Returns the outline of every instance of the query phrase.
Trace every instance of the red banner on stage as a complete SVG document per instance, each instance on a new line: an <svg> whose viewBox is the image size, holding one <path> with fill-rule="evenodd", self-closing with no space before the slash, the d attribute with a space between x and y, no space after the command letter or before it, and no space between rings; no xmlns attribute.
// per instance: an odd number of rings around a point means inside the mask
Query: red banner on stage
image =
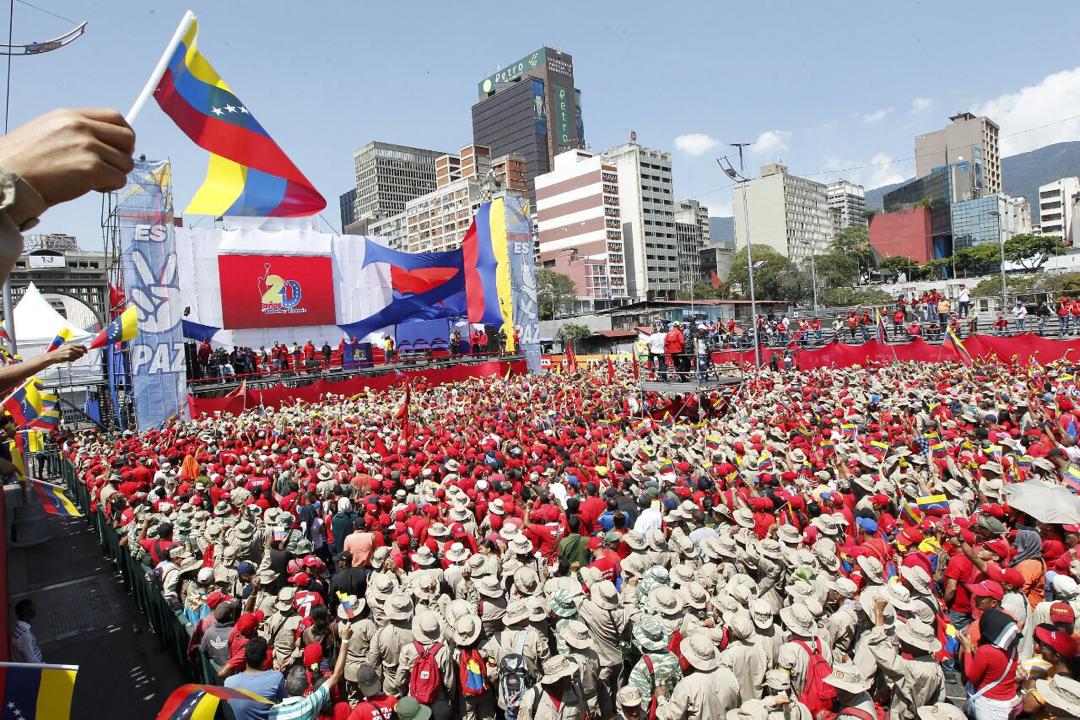
<svg viewBox="0 0 1080 720"><path fill-rule="evenodd" d="M244 410L261 406L277 408L297 400L312 403L322 400L328 393L349 396L368 390L384 390L391 387L404 388L407 377L414 385L421 382L429 386L462 381L477 377L505 376L508 370L513 374L522 374L526 372L525 360L509 361L491 361L473 365L460 365L428 370L392 372L374 376L357 375L340 381L319 380L302 388L291 388L280 384L261 390L248 390L243 394L230 397L210 398L188 397L192 418L217 411L238 414Z"/></svg>
<svg viewBox="0 0 1080 720"><path fill-rule="evenodd" d="M334 325L336 321L333 279L331 258L322 256L241 255L221 254L218 258L224 329L269 328L323 325Z"/></svg>

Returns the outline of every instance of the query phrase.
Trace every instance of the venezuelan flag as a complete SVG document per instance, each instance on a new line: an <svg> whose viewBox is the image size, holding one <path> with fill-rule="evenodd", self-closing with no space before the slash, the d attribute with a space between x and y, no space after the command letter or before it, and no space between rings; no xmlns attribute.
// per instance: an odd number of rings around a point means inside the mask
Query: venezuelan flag
<svg viewBox="0 0 1080 720"><path fill-rule="evenodd" d="M11 663L0 662L0 677L4 691L2 719L19 718L23 720L65 720L70 717L73 692L78 666Z"/></svg>
<svg viewBox="0 0 1080 720"><path fill-rule="evenodd" d="M1062 479L1066 486L1075 493L1080 492L1080 469L1075 465L1070 463L1063 474Z"/></svg>
<svg viewBox="0 0 1080 720"><path fill-rule="evenodd" d="M1017 465L1022 468L1026 469L1030 469L1033 465L1034 458L1029 455L1025 454L1020 456L1014 456Z"/></svg>
<svg viewBox="0 0 1080 720"><path fill-rule="evenodd" d="M773 469L773 459L771 454L767 451L763 451L759 456L758 460L757 471L767 471Z"/></svg>
<svg viewBox="0 0 1080 720"><path fill-rule="evenodd" d="M71 500L65 496L61 489L49 483L34 480L32 483L34 490L46 513L63 517L81 517L81 513Z"/></svg>
<svg viewBox="0 0 1080 720"><path fill-rule="evenodd" d="M214 718L220 701L246 700L269 705L271 701L247 690L210 685L188 684L176 689L167 699L157 716L157 720L206 720Z"/></svg>
<svg viewBox="0 0 1080 720"><path fill-rule="evenodd" d="M947 497L941 493L936 495L925 496L917 498L916 503L917 507L923 511L938 510L948 510L949 507Z"/></svg>
<svg viewBox="0 0 1080 720"><path fill-rule="evenodd" d="M930 448L931 455L935 457L939 457L945 455L947 452L946 444L939 442L931 445Z"/></svg>
<svg viewBox="0 0 1080 720"><path fill-rule="evenodd" d="M348 594L338 590L336 594L343 609L348 619L352 619L355 615L355 612Z"/></svg>
<svg viewBox="0 0 1080 720"><path fill-rule="evenodd" d="M43 402L40 391L39 385L36 378L32 378L14 391L3 403L0 407L9 414L19 427L25 427L38 418L44 410Z"/></svg>
<svg viewBox="0 0 1080 720"><path fill-rule="evenodd" d="M900 506L902 517L905 521L917 527L923 521L923 514L916 508L906 502L902 501Z"/></svg>
<svg viewBox="0 0 1080 720"><path fill-rule="evenodd" d="M197 48L198 23L193 21L169 61L168 66L154 91L154 96L161 108L193 142L211 153L206 179L185 211L193 214L287 217L309 216L326 208L326 201L257 121L244 103L239 100Z"/></svg>
<svg viewBox="0 0 1080 720"><path fill-rule="evenodd" d="M855 431L855 425L852 423L841 423L840 427L842 434L847 435L854 435Z"/></svg>
<svg viewBox="0 0 1080 720"><path fill-rule="evenodd" d="M507 211L520 212L516 205L509 208L504 198L497 198L481 205L462 243L462 247L465 275L467 320L472 323L481 323L502 327L509 351L515 351L513 339L513 312L507 226Z"/></svg>
<svg viewBox="0 0 1080 720"><path fill-rule="evenodd" d="M72 336L72 331L68 328L62 327L46 349L45 353L52 352L70 340Z"/></svg>
<svg viewBox="0 0 1080 720"><path fill-rule="evenodd" d="M675 468L673 462L670 460L664 460L661 464L659 468L659 474L675 474Z"/></svg>
<svg viewBox="0 0 1080 720"><path fill-rule="evenodd" d="M126 309L95 337L90 345L90 349L100 348L113 343L132 340L137 334L137 310L133 304Z"/></svg>
<svg viewBox="0 0 1080 720"><path fill-rule="evenodd" d="M869 444L869 451L875 454L883 455L889 450L889 444L878 440L872 440Z"/></svg>
<svg viewBox="0 0 1080 720"><path fill-rule="evenodd" d="M972 357L952 328L948 328L946 334L946 343L950 344L956 351L963 362L967 365L972 365L973 361Z"/></svg>
<svg viewBox="0 0 1080 720"><path fill-rule="evenodd" d="M719 449L721 442L719 438L712 435L706 436L706 444L707 448L711 450L715 450Z"/></svg>

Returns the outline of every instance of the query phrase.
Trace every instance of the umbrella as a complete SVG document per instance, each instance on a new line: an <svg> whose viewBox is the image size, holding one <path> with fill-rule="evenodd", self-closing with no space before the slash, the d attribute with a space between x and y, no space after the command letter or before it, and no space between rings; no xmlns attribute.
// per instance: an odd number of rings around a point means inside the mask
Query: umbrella
<svg viewBox="0 0 1080 720"><path fill-rule="evenodd" d="M1006 484L1003 488L1004 499L1011 507L1026 513L1041 522L1052 524L1080 524L1080 499L1061 485L1050 484L1040 480L1030 480L1022 483Z"/></svg>

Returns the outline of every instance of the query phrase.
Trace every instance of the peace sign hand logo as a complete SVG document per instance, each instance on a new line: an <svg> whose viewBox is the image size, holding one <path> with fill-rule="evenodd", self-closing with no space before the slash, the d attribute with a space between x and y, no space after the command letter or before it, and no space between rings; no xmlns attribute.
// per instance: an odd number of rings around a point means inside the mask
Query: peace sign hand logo
<svg viewBox="0 0 1080 720"><path fill-rule="evenodd" d="M160 277L155 276L142 252L135 250L132 254L132 260L141 285L131 289L130 298L137 308L139 329L144 332L159 333L171 330L179 323L180 313L173 310L179 306L180 298L176 258L175 254L170 254Z"/></svg>

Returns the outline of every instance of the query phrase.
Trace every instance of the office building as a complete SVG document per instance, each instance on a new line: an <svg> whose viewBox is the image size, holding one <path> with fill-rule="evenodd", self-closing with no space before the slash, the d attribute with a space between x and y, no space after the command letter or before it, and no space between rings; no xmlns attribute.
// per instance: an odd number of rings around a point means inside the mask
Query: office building
<svg viewBox="0 0 1080 720"><path fill-rule="evenodd" d="M408 252L439 252L459 247L481 204L488 198L504 193L521 196L526 192L524 161L519 157L511 155L492 158L489 148L471 145L461 148L459 155L443 154L435 160L436 189L406 202L404 211L369 225L369 234L387 238L391 247Z"/></svg>
<svg viewBox="0 0 1080 720"><path fill-rule="evenodd" d="M709 275L704 273L701 263L701 251L711 245L708 209L692 198L677 203L675 214L677 250L681 287L687 291L693 283L708 279Z"/></svg>
<svg viewBox="0 0 1080 720"><path fill-rule="evenodd" d="M980 186L981 176L974 164L966 161L938 167L926 177L918 178L886 194L882 200L886 213L926 206L930 212L932 241L933 245L932 257L937 258L949 257L953 254L952 205L974 199L984 194Z"/></svg>
<svg viewBox="0 0 1080 720"><path fill-rule="evenodd" d="M340 220L342 228L351 225L356 222L356 204L357 190L354 188L339 196Z"/></svg>
<svg viewBox="0 0 1080 720"><path fill-rule="evenodd" d="M31 281L58 312L74 324L87 328L103 325L108 322L109 299L107 270L111 259L102 252L80 250L75 237L63 233L26 235L24 239L23 252L17 259L10 275L14 304L18 303Z"/></svg>
<svg viewBox="0 0 1080 720"><path fill-rule="evenodd" d="M772 164L761 167L761 177L742 184L733 189L733 209L737 246L743 246L747 241L747 229L754 244L766 245L796 262L824 252L833 236L833 224L826 197L826 185L789 174L787 167L781 164Z"/></svg>
<svg viewBox="0 0 1080 720"><path fill-rule="evenodd" d="M490 147L493 155L517 154L525 160L531 199L535 200L532 182L534 178L551 170L556 155L566 150L584 148L580 92L574 87L573 62L569 54L543 47L478 82L478 102L472 107L473 139L475 144Z"/></svg>
<svg viewBox="0 0 1080 720"><path fill-rule="evenodd" d="M732 268L735 247L733 244L721 243L705 247L700 252L701 275L703 282L712 284L712 273L715 272L719 281L726 282Z"/></svg>
<svg viewBox="0 0 1080 720"><path fill-rule="evenodd" d="M675 231L674 201L670 153L643 147L632 141L602 153L603 161L617 169L620 208L625 248L627 295L638 300L673 299L680 289L677 239Z"/></svg>
<svg viewBox="0 0 1080 720"><path fill-rule="evenodd" d="M999 127L988 118L963 112L949 118L951 124L940 130L915 136L916 178L928 177L937 167L965 162L971 163L977 179L976 186L986 194L1000 194L1002 190L1001 162L999 152Z"/></svg>
<svg viewBox="0 0 1080 720"><path fill-rule="evenodd" d="M865 194L863 186L846 180L841 180L828 185L826 189L826 197L833 228L833 236L850 227L861 226L865 227L867 223L865 214L866 210Z"/></svg>
<svg viewBox="0 0 1080 720"><path fill-rule="evenodd" d="M570 150L556 156L553 170L535 178L539 250L538 263L565 274L574 280L576 293L576 309L580 311L596 311L626 302L627 286L617 166L583 150Z"/></svg>
<svg viewBox="0 0 1080 720"><path fill-rule="evenodd" d="M891 212L876 213L869 223L869 240L872 250L882 259L893 257L906 257L920 264L924 264L935 258L931 229L931 213L928 207L920 206Z"/></svg>
<svg viewBox="0 0 1080 720"><path fill-rule="evenodd" d="M379 220L404 211L406 202L435 190L435 161L443 152L390 144L375 141L363 146L354 153L354 163L356 183L355 220L368 219Z"/></svg>
<svg viewBox="0 0 1080 720"><path fill-rule="evenodd" d="M950 209L954 252L982 244L989 243L1000 244L1019 234L1031 232L1030 212L1026 200L1002 195L990 195L976 198L952 204Z"/></svg>
<svg viewBox="0 0 1080 720"><path fill-rule="evenodd" d="M1062 237L1064 242L1074 247L1073 237L1075 233L1075 207L1080 196L1080 177L1067 177L1039 187L1039 215L1040 233L1044 235L1056 235Z"/></svg>

